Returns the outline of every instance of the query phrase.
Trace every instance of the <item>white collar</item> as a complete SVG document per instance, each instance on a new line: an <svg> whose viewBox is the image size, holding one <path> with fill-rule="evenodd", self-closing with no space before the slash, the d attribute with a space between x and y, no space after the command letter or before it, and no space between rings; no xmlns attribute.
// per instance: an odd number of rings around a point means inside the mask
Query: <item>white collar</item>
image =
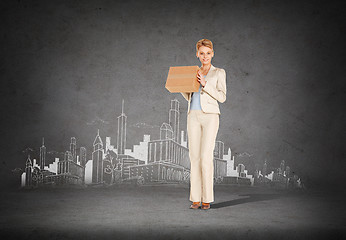
<svg viewBox="0 0 346 240"><path fill-rule="evenodd" d="M217 69L211 64L210 68L206 76L207 77L210 71L213 71ZM201 65L200 69L202 67Z"/></svg>

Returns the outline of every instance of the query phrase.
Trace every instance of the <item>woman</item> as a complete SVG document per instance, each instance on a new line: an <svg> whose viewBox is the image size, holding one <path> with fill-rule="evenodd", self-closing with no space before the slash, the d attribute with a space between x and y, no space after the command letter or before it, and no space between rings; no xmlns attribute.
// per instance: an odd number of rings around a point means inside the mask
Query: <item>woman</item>
<svg viewBox="0 0 346 240"><path fill-rule="evenodd" d="M181 93L188 102L187 125L190 164L191 162L190 177L190 201L192 201L191 209L197 209L200 207L205 210L210 208L210 203L214 201L213 181L214 175L213 155L217 133L219 126L219 118L220 112L218 102L224 103L226 99L226 74L223 69L214 67L211 63L214 54L212 41L205 39L200 39L196 45L196 55L199 59L202 65L197 74L197 78L200 84L199 91L191 93Z"/></svg>

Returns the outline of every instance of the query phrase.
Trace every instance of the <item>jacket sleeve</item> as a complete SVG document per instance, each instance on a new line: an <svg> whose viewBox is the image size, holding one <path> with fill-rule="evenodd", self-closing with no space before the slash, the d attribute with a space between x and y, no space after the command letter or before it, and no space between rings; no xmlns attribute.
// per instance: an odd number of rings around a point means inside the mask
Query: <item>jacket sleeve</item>
<svg viewBox="0 0 346 240"><path fill-rule="evenodd" d="M181 92L181 93L186 100L188 101L189 97L190 96L188 95L192 93L185 92Z"/></svg>
<svg viewBox="0 0 346 240"><path fill-rule="evenodd" d="M213 86L207 83L205 85L202 89L209 94L209 95L217 100L222 103L226 101L226 91L227 93L226 84L226 74L224 69L220 69L218 74L217 85L216 83L216 88Z"/></svg>

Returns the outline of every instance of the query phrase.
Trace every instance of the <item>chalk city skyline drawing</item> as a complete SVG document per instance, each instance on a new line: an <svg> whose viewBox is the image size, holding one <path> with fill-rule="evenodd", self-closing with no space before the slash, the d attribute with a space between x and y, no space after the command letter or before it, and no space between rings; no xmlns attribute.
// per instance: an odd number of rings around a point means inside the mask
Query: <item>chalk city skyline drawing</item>
<svg viewBox="0 0 346 240"><path fill-rule="evenodd" d="M186 131L180 129L180 112L179 107L180 103L175 97L171 102L168 114L168 123L164 122L161 126L159 139L151 140L149 135L145 135L139 145L134 145L132 150L126 148L127 117L124 112L124 100L122 100L122 112L117 118L117 128L116 145L111 145L111 137L106 136L104 142L98 129L96 135L91 152L91 159L87 158L87 148L82 146L77 150L77 141L76 137L71 137L69 148L62 156L57 155L52 163L46 165L47 146L42 137L42 145L39 149L39 162L28 154L25 164L25 169L17 168L16 172L21 173L21 188L33 188L45 186L97 186L127 183L140 185L145 184L189 183L190 171L188 144ZM300 179L296 174L292 174L289 166L282 160L280 166L274 171L268 171L266 159L261 169L257 165L253 175L249 174L244 164L235 164L235 158L230 147L224 155L224 143L216 139L214 151L214 184L260 185L273 186L284 188L301 188L302 184Z"/></svg>

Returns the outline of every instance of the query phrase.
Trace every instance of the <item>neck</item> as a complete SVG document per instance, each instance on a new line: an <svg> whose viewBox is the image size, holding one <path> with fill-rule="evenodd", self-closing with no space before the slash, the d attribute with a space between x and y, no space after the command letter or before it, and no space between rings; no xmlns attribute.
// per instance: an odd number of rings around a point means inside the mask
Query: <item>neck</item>
<svg viewBox="0 0 346 240"><path fill-rule="evenodd" d="M205 70L210 68L211 67L211 63L207 63L209 64L202 64L202 69Z"/></svg>

